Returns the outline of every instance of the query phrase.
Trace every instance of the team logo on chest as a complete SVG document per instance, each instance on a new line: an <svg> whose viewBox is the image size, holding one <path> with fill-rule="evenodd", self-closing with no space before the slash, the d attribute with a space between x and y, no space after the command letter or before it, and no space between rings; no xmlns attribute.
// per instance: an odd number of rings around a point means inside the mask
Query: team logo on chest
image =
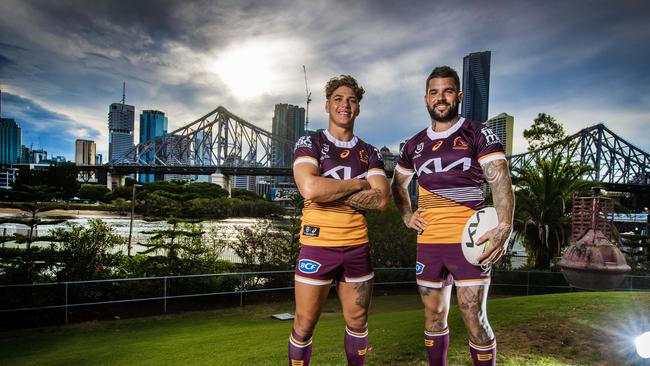
<svg viewBox="0 0 650 366"><path fill-rule="evenodd" d="M455 150L464 150L468 149L468 144L459 136L454 139L452 148Z"/></svg>
<svg viewBox="0 0 650 366"><path fill-rule="evenodd" d="M368 164L368 158L364 150L359 150L359 160L364 163Z"/></svg>

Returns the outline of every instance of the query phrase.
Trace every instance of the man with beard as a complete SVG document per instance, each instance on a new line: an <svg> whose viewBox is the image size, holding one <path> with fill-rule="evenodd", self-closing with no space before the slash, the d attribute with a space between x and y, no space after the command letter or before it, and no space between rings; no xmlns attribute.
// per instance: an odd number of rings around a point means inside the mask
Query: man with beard
<svg viewBox="0 0 650 366"><path fill-rule="evenodd" d="M446 65L433 69L426 82L426 93L424 100L431 117L431 125L411 138L403 148L398 159L391 186L394 199L406 226L418 231L417 248L416 277L425 310L424 340L430 365L446 365L446 355L449 342L449 330L447 325L452 283L456 285L458 305L469 335L469 346L474 365L494 365L496 361L496 338L488 322L486 306L491 270L490 265L498 260L505 251L505 245L511 231L514 206L514 199L508 167L503 146L497 136L481 122L466 120L457 114L462 97L459 78L456 71ZM465 223L478 210L484 207L481 185L485 179L489 184L500 224L477 240L479 246L489 241L489 247L479 259L480 266L471 265L464 257L460 243ZM418 209L413 213L407 188L414 174L418 177Z"/></svg>

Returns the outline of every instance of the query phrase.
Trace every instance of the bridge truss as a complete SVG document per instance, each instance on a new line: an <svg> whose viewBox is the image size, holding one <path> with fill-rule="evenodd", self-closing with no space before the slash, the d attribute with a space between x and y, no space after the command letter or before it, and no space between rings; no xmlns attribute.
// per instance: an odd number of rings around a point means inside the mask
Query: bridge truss
<svg viewBox="0 0 650 366"><path fill-rule="evenodd" d="M224 108L220 106L211 112L200 118L164 136L143 142L137 145L121 158L107 163L111 170L129 167L137 167L153 169L157 168L192 167L210 167L219 168L223 167L280 168L287 168L281 159L282 151L293 151L294 142L273 135L269 132L247 121Z"/></svg>
<svg viewBox="0 0 650 366"><path fill-rule="evenodd" d="M615 134L601 123L582 130L564 140L528 153L514 155L510 157L511 169L520 168L528 164L534 164L536 156L545 158L554 153L560 153L573 161L591 166L593 170L584 179L601 182L611 189L620 189L628 191L645 190L650 189L650 155Z"/></svg>

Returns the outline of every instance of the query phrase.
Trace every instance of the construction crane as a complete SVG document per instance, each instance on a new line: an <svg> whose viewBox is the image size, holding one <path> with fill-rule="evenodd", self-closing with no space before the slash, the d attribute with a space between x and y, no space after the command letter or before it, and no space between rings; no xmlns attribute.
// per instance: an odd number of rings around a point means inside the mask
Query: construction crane
<svg viewBox="0 0 650 366"><path fill-rule="evenodd" d="M309 127L309 105L312 99L311 98L311 92L310 92L308 87L306 69L305 65L303 65L303 70L305 82L306 102L306 112L305 127L305 131L308 131Z"/></svg>

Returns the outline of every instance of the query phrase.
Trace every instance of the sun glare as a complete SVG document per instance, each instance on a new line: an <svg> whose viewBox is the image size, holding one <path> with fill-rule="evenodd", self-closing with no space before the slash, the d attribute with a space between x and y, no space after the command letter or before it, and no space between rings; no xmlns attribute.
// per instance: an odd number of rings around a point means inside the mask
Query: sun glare
<svg viewBox="0 0 650 366"><path fill-rule="evenodd" d="M270 91L277 78L276 73L280 70L274 70L277 63L277 58L283 53L288 51L285 49L281 49L278 44L272 42L250 41L226 50L218 56L216 60L209 67L225 84L228 87L235 97L246 99L259 96Z"/></svg>

